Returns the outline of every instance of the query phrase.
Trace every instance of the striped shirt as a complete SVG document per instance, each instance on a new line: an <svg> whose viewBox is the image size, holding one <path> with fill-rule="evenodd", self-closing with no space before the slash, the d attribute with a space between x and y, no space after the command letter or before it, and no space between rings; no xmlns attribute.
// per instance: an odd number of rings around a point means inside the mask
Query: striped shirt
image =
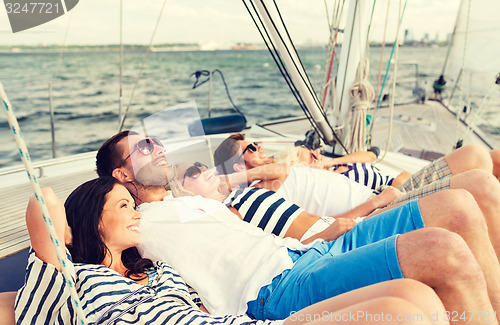
<svg viewBox="0 0 500 325"><path fill-rule="evenodd" d="M343 175L361 184L374 190L378 189L381 185L386 185L390 186L395 178L387 175L386 176L382 175L378 169L372 165L367 163L351 163L349 164L344 164L336 166L332 169L334 170L338 167L343 166L349 167L348 171L341 173Z"/></svg>
<svg viewBox="0 0 500 325"><path fill-rule="evenodd" d="M156 273L151 285L146 286L124 277L103 265L75 264L73 274L76 279L75 284L88 324L163 324L225 324L229 325L252 324L278 324L282 322L263 322L254 320L245 315L235 316L214 317L199 310L200 301L195 291L188 286L174 269L163 262L155 262ZM29 258L25 283L17 295L15 305L16 324L79 324L70 300L68 286L60 272L53 266L42 261L31 250Z"/></svg>
<svg viewBox="0 0 500 325"><path fill-rule="evenodd" d="M240 213L244 221L256 226L267 232L283 238L288 229L292 223L304 210L298 206L286 200L276 192L261 188L248 187L234 191L228 196L224 202L228 206L232 206Z"/></svg>

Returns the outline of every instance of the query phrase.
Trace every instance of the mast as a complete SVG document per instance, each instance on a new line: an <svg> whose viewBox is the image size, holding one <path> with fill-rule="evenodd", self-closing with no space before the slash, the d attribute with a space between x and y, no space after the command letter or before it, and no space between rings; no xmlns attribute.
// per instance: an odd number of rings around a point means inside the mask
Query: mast
<svg viewBox="0 0 500 325"><path fill-rule="evenodd" d="M347 118L350 108L350 100L349 91L353 83L354 83L360 60L364 58L369 24L368 19L372 2L364 0L351 0L349 6L346 21L346 25L344 29L344 36L340 55L337 79L336 95L337 95L341 120L339 121L333 121L333 125L340 125L345 124L344 129L342 142L346 143L346 138L349 133L350 126ZM336 153L343 154L343 148L337 145L335 149Z"/></svg>
<svg viewBox="0 0 500 325"><path fill-rule="evenodd" d="M294 51L286 50L293 48L293 45L287 37L283 37L280 35L287 35L285 27L277 23L281 21L275 8L272 4L265 4L266 0L255 0L254 3L262 18L265 26L288 70L293 81L307 108L318 127L318 131L322 134L325 141L330 144L334 141L334 135L325 117L318 99L314 92L310 91L312 87L301 64L299 64L300 60Z"/></svg>

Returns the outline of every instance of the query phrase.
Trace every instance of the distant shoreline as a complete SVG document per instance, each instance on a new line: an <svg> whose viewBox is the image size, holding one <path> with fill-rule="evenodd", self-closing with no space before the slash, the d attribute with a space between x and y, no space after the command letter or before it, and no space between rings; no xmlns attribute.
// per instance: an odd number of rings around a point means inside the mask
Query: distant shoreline
<svg viewBox="0 0 500 325"><path fill-rule="evenodd" d="M120 45L116 44L110 44L106 45L68 45L63 47L59 45L26 45L0 46L0 53L11 53L15 54L30 53L50 53L69 52L116 52L120 51ZM194 43L181 43L179 44L159 44L155 45L151 48L151 52L174 52L197 51L224 51L229 50L238 51L261 50L266 50L265 44L237 44L229 48L206 48L202 45ZM400 45L402 46L409 47L447 46L447 42L442 42L438 43L434 42L427 43L417 42L413 42ZM125 44L123 47L124 51L144 51L148 50L148 45L130 44ZM299 49L311 49L324 47L327 45L321 45L316 44L312 45L300 45L296 47ZM381 47L382 43L374 43L370 47ZM392 43L387 43L386 46L392 46Z"/></svg>

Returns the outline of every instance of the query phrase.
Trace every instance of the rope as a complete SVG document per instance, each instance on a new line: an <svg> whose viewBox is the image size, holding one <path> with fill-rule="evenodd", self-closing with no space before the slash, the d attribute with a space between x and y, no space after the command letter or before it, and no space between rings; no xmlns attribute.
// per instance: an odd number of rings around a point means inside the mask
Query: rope
<svg viewBox="0 0 500 325"><path fill-rule="evenodd" d="M63 54L64 50L66 46L66 42L68 33L69 27L72 17L74 11L71 11L69 16L68 19L63 40L63 44L59 55L58 60L56 67L55 74L54 72L53 82L51 82L51 84L52 86L55 82L57 78L59 69L62 62Z"/></svg>
<svg viewBox="0 0 500 325"><path fill-rule="evenodd" d="M385 20L383 37L382 44L380 60L379 67L379 71L378 75L377 82L376 94L378 94L380 89L381 74L382 70L384 53L385 47L385 43L387 31L388 20L390 4L390 1L388 1L387 4L386 18ZM368 134L370 146L371 148L372 142L372 134L373 126L375 122L376 113L379 107L379 103L380 97L379 95L377 98L376 96L375 109L373 115L372 121L370 125L369 136Z"/></svg>
<svg viewBox="0 0 500 325"><path fill-rule="evenodd" d="M377 161L382 161L385 157L388 150L392 138L393 124L394 103L395 97L395 92L397 72L397 68L399 44L399 32L402 21L404 14L407 2L406 0L402 12L401 9L401 0L399 0L399 5L398 18L399 16L396 33L396 38L394 43L393 52L395 51L395 62L393 74L392 92L390 108L390 122L386 146L383 156ZM392 58L392 53L391 56ZM390 60L389 63L390 65Z"/></svg>
<svg viewBox="0 0 500 325"><path fill-rule="evenodd" d="M351 99L351 132L347 138L348 140L346 147L349 148L350 152L365 151L366 149L365 143L366 139L366 113L370 107L370 104L373 100L375 96L375 92L368 79L369 71L369 62L367 58L360 60L356 76L356 81L350 89L349 92Z"/></svg>
<svg viewBox="0 0 500 325"><path fill-rule="evenodd" d="M123 128L128 112L133 100L135 91L142 74L148 54L151 52L151 49L155 35L165 7L166 3L167 0L164 0L163 4L156 22L148 47L148 49L145 54L142 62L140 70L133 88L131 95L130 100L127 106L119 127L119 132L121 132Z"/></svg>
<svg viewBox="0 0 500 325"><path fill-rule="evenodd" d="M365 43L365 52L368 53L369 53L370 44L369 39L370 34L373 20L374 12L375 10L376 0L374 0L372 8L372 13L371 11L370 19L367 32Z"/></svg>
<svg viewBox="0 0 500 325"><path fill-rule="evenodd" d="M335 56L336 52L338 35L340 31L339 27L340 25L340 19L337 18L342 14L345 2L343 1L339 12L339 5L337 5L337 10L332 16L332 22L330 25L330 36L328 52L327 56L326 65L328 65L328 68L325 67L324 88L324 93L322 107L326 111L326 100L329 88L331 77L331 73L333 66ZM334 25L335 18L337 22L336 28ZM333 34L334 30L335 32L334 37ZM332 105L333 108L333 102Z"/></svg>
<svg viewBox="0 0 500 325"><path fill-rule="evenodd" d="M85 325L86 321L72 277L69 269L70 261L67 261L65 253L60 244L47 207L45 203L39 183L35 175L35 171L32 165L30 156L24 140L17 120L13 112L9 101L3 87L3 83L0 83L0 97L2 100L10 127L16 141L21 159L25 167L41 212L54 249L61 266L62 273L68 285L73 304L78 318L80 319L80 324Z"/></svg>
<svg viewBox="0 0 500 325"><path fill-rule="evenodd" d="M71 11L68 19L63 40L63 43L59 55L54 74L53 79L49 84L49 105L50 119L51 131L52 153L52 157L56 159L56 147L54 113L52 102L52 88L57 80L58 72L61 65L63 56L64 50L66 46L66 42L70 24L73 13L73 11Z"/></svg>

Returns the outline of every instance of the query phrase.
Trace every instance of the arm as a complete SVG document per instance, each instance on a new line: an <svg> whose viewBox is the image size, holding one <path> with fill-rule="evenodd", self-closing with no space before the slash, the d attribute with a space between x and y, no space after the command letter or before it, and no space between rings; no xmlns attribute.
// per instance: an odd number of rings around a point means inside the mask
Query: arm
<svg viewBox="0 0 500 325"><path fill-rule="evenodd" d="M321 217L310 213L306 211L302 211L292 223L283 237L287 237L294 238L298 240L302 240L302 244L307 244L317 239L322 239L326 241L330 241L335 240L342 235L351 229L356 223L353 219L341 218L336 219L336 221L324 230L303 240L302 239L307 232Z"/></svg>
<svg viewBox="0 0 500 325"><path fill-rule="evenodd" d="M68 324L77 324L75 310L71 306L69 288L60 270L60 265L53 248L35 197L32 197L29 202L26 214L26 221L33 251L29 257L24 286L19 290L16 302L15 311L17 320L22 317L22 324L37 324L48 323L52 320L61 319L68 320ZM45 188L42 192L61 245L65 250L64 238L66 222L64 207L51 189ZM77 276L72 272L73 277ZM40 314L40 310L45 311Z"/></svg>
<svg viewBox="0 0 500 325"><path fill-rule="evenodd" d="M386 206L397 198L404 194L397 189L393 187L387 187L382 193L360 205L346 212L333 217L338 218L346 218L355 219L359 217L366 217L375 210Z"/></svg>
<svg viewBox="0 0 500 325"><path fill-rule="evenodd" d="M315 240L316 239L323 239L326 241L330 241L335 240L339 237L352 229L357 223L353 220L359 217L366 217L375 210L386 206L395 199L403 194L402 192L393 187L389 187L377 196L358 206L351 210L337 216L335 216L335 222L324 230L302 241L302 243L306 244Z"/></svg>
<svg viewBox="0 0 500 325"><path fill-rule="evenodd" d="M222 175L222 177L225 177L228 183L232 186L237 186L241 184L249 184L257 180L268 181L278 181L282 183L288 176L290 171L290 167L285 163L275 163L273 164L265 165L239 172L227 175Z"/></svg>
<svg viewBox="0 0 500 325"><path fill-rule="evenodd" d="M26 215L26 222L31 241L31 245L38 258L45 262L54 265L60 272L60 265L53 247L40 210L36 199L33 195L28 204ZM61 244L63 251L65 251L65 233L68 227L66 222L64 206L60 200L50 188L44 188L42 191L43 196L48 209L58 237L58 239Z"/></svg>
<svg viewBox="0 0 500 325"><path fill-rule="evenodd" d="M324 230L312 236L307 238L302 241L303 244L307 244L317 239L322 239L326 241L332 241L337 239L344 234L352 229L357 223L352 219L346 218L336 218L334 223L332 224Z"/></svg>
<svg viewBox="0 0 500 325"><path fill-rule="evenodd" d="M361 152L356 152L342 157L334 158L328 161L324 162L324 165L326 169L328 169L334 166L342 164L353 163L372 163L377 158L375 154L373 152L369 151L359 151Z"/></svg>

